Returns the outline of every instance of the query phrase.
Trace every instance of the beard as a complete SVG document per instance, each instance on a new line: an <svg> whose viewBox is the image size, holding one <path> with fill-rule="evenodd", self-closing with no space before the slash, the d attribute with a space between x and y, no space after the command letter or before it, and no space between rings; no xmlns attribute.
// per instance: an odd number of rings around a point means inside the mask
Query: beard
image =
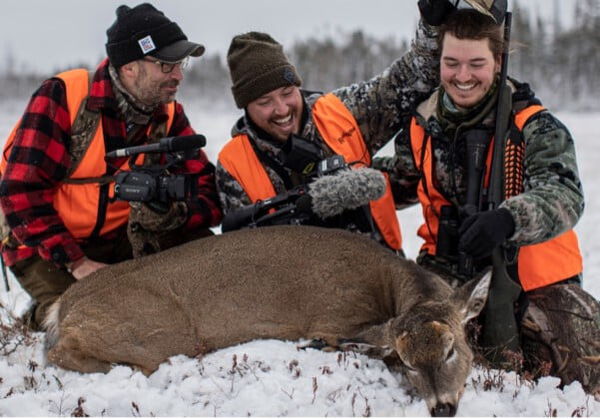
<svg viewBox="0 0 600 419"><path fill-rule="evenodd" d="M176 89L179 85L179 80L173 79L162 81L152 80L146 71L141 71L138 78L135 82L136 96L139 100L147 106L154 107L172 102L175 98L176 93Z"/></svg>

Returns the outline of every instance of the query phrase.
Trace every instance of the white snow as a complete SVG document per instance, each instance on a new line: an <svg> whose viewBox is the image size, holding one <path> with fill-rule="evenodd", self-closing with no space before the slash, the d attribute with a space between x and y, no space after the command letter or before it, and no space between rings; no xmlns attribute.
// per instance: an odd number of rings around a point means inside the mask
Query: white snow
<svg viewBox="0 0 600 419"><path fill-rule="evenodd" d="M83 374L66 371L46 364L43 353L44 334L34 334L31 340L17 345L15 351L6 356L0 356L0 416L67 416L81 414L96 416L417 416L428 416L425 403L409 391L402 376L392 374L382 362L351 353L327 353L314 350L297 350L297 342L257 341L220 350L198 359L175 356L148 377L127 367L117 366L107 374ZM473 368L457 416L600 416L600 403L585 394L578 382L558 390L559 380L551 376L536 383L526 381L513 373ZM577 227L585 262L585 288L596 297L600 297L600 284L597 278L600 270L600 241L595 240L600 228L600 201L595 197L600 191L600 184L595 177L600 156L597 125L600 113L579 114L559 113L559 117L571 129L577 145L579 164L586 194L586 213ZM191 104L186 109L196 130L206 134L209 144L205 149L213 162L222 143L229 138L229 130L238 114L233 110L211 110L207 105ZM417 207L397 213L402 223L408 256L415 257L419 244L414 234L421 218ZM29 303L29 298L12 278L10 292L0 291L0 302L14 314L22 312ZM25 103L2 103L0 107L0 138L5 138L22 111ZM16 336L11 342L0 342L0 351L5 352L13 348ZM1 326L7 322L7 311L0 309Z"/></svg>

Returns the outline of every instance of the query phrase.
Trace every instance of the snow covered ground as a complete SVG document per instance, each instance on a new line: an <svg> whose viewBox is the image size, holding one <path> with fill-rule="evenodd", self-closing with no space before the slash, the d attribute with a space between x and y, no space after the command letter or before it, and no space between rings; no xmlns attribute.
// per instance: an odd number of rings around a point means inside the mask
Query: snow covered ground
<svg viewBox="0 0 600 419"><path fill-rule="evenodd" d="M107 374L79 374L46 365L43 354L43 334L34 334L19 344L19 335L0 343L0 416L250 416L428 416L425 403L410 393L402 377L389 372L382 362L351 353L326 353L314 350L298 351L295 342L256 341L212 353L198 360L179 356L173 357L149 378L124 366L115 367ZM558 378L548 377L536 383L526 381L512 373L474 368L458 411L459 416L600 416L600 403L585 394L578 382L558 390ZM581 174L586 194L586 213L577 227L585 262L585 288L596 297L600 298L600 240L596 240L600 231L600 182L595 184L600 153L599 130L600 113L563 113L558 115L571 130L576 140ZM211 110L208 105L189 104L188 113L195 128L206 135L209 142L206 150L213 162L238 113L233 110ZM415 257L419 244L415 232L420 220L420 211L416 207L399 213L409 257ZM0 301L12 314L20 314L30 302L15 281L11 280L11 292L0 291ZM22 111L25 103L0 103L0 138L5 138ZM0 327L7 322L7 311L0 309Z"/></svg>

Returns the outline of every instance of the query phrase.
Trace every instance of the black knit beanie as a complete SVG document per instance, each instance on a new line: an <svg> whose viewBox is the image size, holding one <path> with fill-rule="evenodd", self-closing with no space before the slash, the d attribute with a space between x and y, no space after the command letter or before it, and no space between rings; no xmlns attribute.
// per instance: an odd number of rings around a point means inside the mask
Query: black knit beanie
<svg viewBox="0 0 600 419"><path fill-rule="evenodd" d="M107 31L106 51L112 65L117 68L132 61L140 59L148 54L162 61L170 63L178 62L189 56L201 56L204 51L204 46L189 41L179 26L150 4L144 3L131 8L125 5L118 7L116 11L117 18Z"/></svg>
<svg viewBox="0 0 600 419"><path fill-rule="evenodd" d="M282 87L291 85L300 86L302 81L295 68L286 57L280 44L267 34L258 32L250 32L234 37L229 48L227 57L230 74L233 85L232 92L238 108L245 108L249 103L265 94Z"/></svg>

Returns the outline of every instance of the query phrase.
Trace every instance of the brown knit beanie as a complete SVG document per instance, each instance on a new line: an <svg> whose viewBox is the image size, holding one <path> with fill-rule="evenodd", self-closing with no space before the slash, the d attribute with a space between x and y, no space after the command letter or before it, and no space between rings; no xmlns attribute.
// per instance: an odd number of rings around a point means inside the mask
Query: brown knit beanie
<svg viewBox="0 0 600 419"><path fill-rule="evenodd" d="M280 44L267 34L258 32L251 32L233 37L227 57L232 83L232 92L238 108L245 108L249 103L265 94L282 87L291 85L300 86L302 81L295 68L287 59Z"/></svg>

